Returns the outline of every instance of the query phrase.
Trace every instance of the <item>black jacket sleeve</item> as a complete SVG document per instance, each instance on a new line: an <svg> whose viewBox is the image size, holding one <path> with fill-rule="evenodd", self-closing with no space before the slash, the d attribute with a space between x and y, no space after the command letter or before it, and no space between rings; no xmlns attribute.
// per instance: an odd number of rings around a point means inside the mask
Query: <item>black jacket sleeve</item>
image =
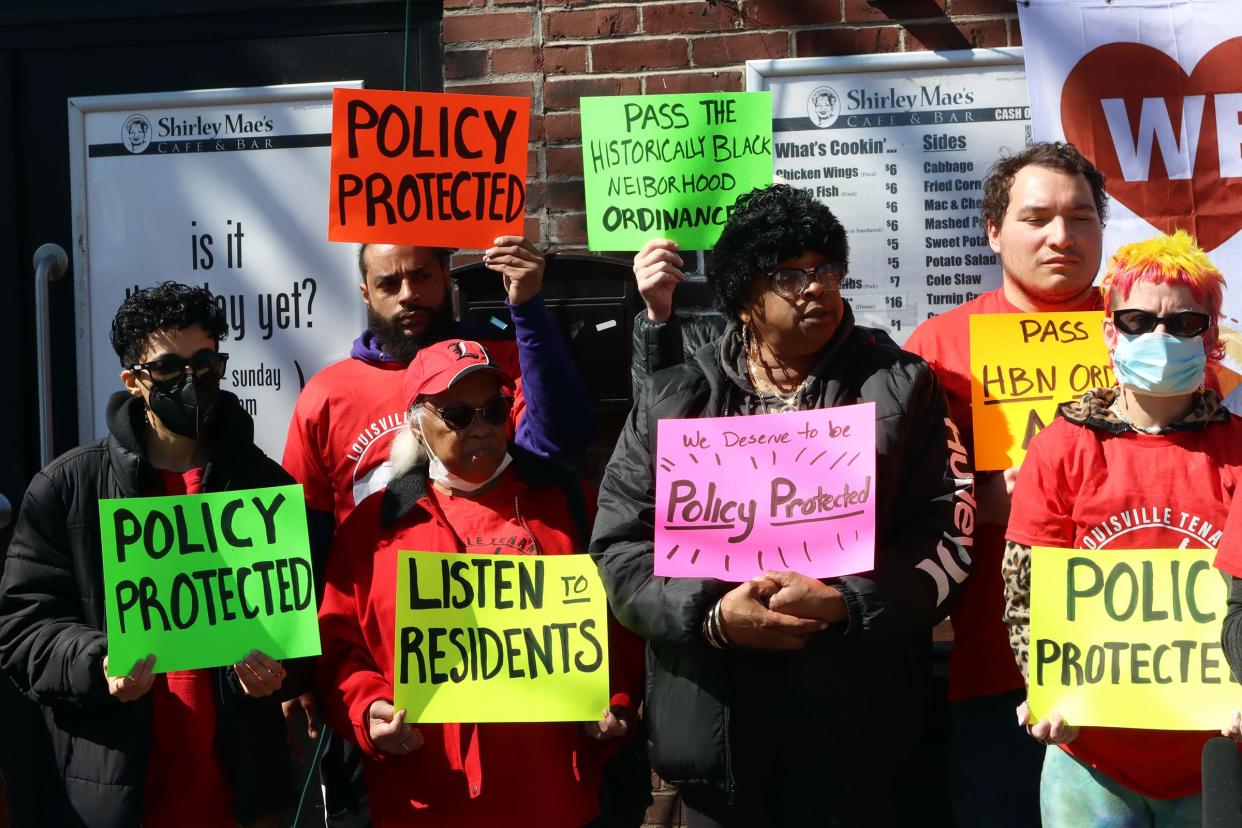
<svg viewBox="0 0 1242 828"><path fill-rule="evenodd" d="M726 319L718 312L705 311L673 313L666 322L655 322L649 319L645 310L636 315L633 327L631 368L632 390L636 400L645 378L659 370L684 363L702 345L720 336L726 325Z"/></svg>
<svg viewBox="0 0 1242 828"><path fill-rule="evenodd" d="M657 419L648 407L651 385L648 380L643 387L625 425L601 483L590 552L598 566L615 616L620 622L646 639L676 643L702 641L699 628L708 609L729 587L716 580L656 577L654 573L654 537L655 491L652 458L654 435L649 425Z"/></svg>
<svg viewBox="0 0 1242 828"><path fill-rule="evenodd" d="M106 650L105 632L88 625L82 616L81 599L69 538L71 532L98 532L98 526L70 525L67 501L51 479L42 471L34 477L25 495L0 581L0 666L23 692L42 705L68 704L82 706L110 701L101 662Z"/></svg>
<svg viewBox="0 0 1242 828"><path fill-rule="evenodd" d="M842 592L848 608L848 621L829 630L829 634L874 637L894 637L929 629L947 616L962 591L970 569L974 517L973 472L955 424L950 420L941 386L928 366L921 361L906 364L902 373L911 379L909 388L896 390L905 399L898 433L906 435L898 459L898 473L885 482L900 489L887 527L877 527L876 568L867 573L827 580Z"/></svg>

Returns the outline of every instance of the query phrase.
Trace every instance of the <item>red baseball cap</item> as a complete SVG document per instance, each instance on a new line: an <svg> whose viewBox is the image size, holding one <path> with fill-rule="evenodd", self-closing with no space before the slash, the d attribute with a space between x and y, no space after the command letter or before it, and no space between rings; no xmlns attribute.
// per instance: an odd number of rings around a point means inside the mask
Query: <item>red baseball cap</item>
<svg viewBox="0 0 1242 828"><path fill-rule="evenodd" d="M510 389L516 387L513 378L493 360L482 345L476 341L454 339L435 343L421 349L407 368L403 382L403 387L408 404L412 404L419 396L441 393L469 374L481 371L494 371L504 386Z"/></svg>

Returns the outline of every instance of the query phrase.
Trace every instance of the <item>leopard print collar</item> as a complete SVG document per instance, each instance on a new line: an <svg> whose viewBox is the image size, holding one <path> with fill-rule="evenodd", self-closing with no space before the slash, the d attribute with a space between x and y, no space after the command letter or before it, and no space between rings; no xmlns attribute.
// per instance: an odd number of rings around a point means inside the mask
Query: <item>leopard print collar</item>
<svg viewBox="0 0 1242 828"><path fill-rule="evenodd" d="M1098 388L1087 392L1079 400L1062 403L1058 408L1058 414L1073 423L1098 429L1112 433L1124 433L1130 430L1130 426L1118 416L1112 407L1119 393L1118 386L1110 388ZM1224 405L1219 393L1211 389L1205 389L1196 393L1194 405L1186 417L1164 429L1165 433L1179 431L1200 430L1213 423L1227 422L1231 415Z"/></svg>

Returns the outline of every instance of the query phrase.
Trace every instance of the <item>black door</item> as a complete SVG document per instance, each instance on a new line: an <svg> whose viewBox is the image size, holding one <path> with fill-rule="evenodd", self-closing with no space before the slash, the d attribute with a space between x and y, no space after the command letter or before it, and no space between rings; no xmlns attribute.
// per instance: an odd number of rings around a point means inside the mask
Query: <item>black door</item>
<svg viewBox="0 0 1242 828"><path fill-rule="evenodd" d="M74 312L67 101L70 97L361 79L367 87L399 89L408 89L439 90L442 85L440 53L440 7L439 3L282 0L183 0L177 4L135 3L91 3L42 0L23 10L0 10L0 262L0 351L8 368L0 412L0 492L16 509L30 476L37 470L39 440L32 254L41 243L54 242L70 252L70 271L51 288L54 448L58 454L72 447L77 440ZM0 532L0 548L8 544L8 530Z"/></svg>

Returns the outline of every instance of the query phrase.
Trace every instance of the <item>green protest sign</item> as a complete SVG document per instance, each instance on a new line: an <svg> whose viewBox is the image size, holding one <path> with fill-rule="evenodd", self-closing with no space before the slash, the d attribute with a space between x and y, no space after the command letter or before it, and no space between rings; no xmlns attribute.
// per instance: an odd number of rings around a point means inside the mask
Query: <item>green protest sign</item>
<svg viewBox="0 0 1242 828"><path fill-rule="evenodd" d="M194 495L101 500L99 511L104 567L109 673L123 676L140 657L156 654L155 673L220 666L238 662L255 648L278 660L320 654L315 594L302 486L287 486Z"/></svg>
<svg viewBox="0 0 1242 828"><path fill-rule="evenodd" d="M589 250L638 250L650 238L669 238L685 249L708 249L714 245L738 195L773 183L771 92L587 97L580 100Z"/></svg>
<svg viewBox="0 0 1242 828"><path fill-rule="evenodd" d="M401 551L398 556L396 613L394 705L413 723L597 721L603 713L609 700L607 601L595 564L588 555L476 555Z"/></svg>

